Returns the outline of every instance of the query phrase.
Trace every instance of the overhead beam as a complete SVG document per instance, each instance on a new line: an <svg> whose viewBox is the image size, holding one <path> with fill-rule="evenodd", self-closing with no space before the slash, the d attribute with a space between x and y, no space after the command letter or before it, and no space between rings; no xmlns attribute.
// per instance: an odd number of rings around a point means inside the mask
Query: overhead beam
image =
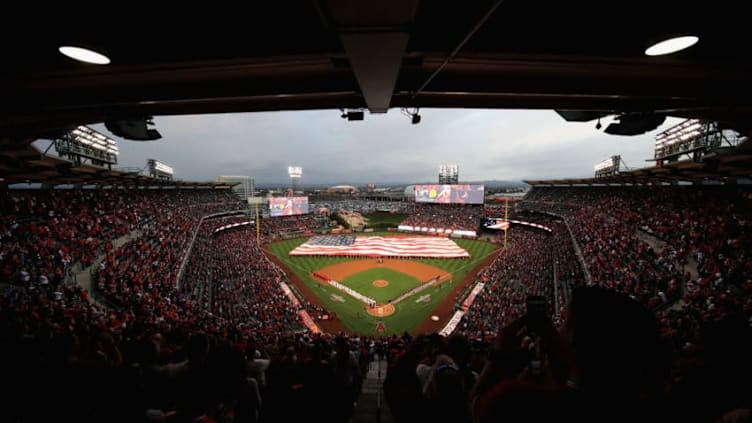
<svg viewBox="0 0 752 423"><path fill-rule="evenodd" d="M390 106L409 38L409 27L414 22L419 0L362 0L354 2L347 0L327 0L324 4L329 23L338 33L353 73L370 112L375 113L386 113Z"/></svg>
<svg viewBox="0 0 752 423"><path fill-rule="evenodd" d="M370 106L361 91L360 81L348 66L336 66L330 56L272 57L265 60L238 60L211 64L188 63L167 68L154 66L119 67L96 75L74 71L23 76L13 80L0 80L5 102L1 106L0 133L6 136L38 135L79 124L97 122L118 116L191 114L286 110L353 108ZM680 116L746 122L752 121L750 67L672 63L656 66L641 59L623 60L593 57L571 58L522 55L461 55L447 65L438 77L414 100L412 91L442 64L442 56L426 53L410 53L423 59L403 62L388 107L413 107L418 99L421 107L550 109L643 111L656 109ZM373 89L384 95L389 89L382 87Z"/></svg>
<svg viewBox="0 0 752 423"><path fill-rule="evenodd" d="M354 34L341 34L342 43L350 61L352 69L369 110L372 113L386 113L390 106L409 36L407 33L380 33L366 34L356 33Z"/></svg>

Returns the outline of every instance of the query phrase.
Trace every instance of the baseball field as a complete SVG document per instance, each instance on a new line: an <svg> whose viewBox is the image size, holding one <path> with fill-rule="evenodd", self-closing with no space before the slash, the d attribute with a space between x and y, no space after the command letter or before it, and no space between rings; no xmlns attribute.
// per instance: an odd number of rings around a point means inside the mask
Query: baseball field
<svg viewBox="0 0 752 423"><path fill-rule="evenodd" d="M285 270L293 283L312 303L321 305L337 314L339 322L351 333L370 335L400 334L405 331L412 332L432 323L431 330L445 323L450 317L454 297L476 272L489 261L497 246L488 242L462 239L453 240L472 255L470 259L405 259L389 258L383 259L312 256L304 257L289 257L288 253L308 239L300 238L265 245L265 249ZM333 280L355 292L376 301L378 307L372 307L348 293L329 284L328 280ZM391 233L378 233L372 235L389 236ZM429 320L434 315L438 316L438 321ZM421 292L411 293L415 288ZM420 287L430 282L428 286Z"/></svg>

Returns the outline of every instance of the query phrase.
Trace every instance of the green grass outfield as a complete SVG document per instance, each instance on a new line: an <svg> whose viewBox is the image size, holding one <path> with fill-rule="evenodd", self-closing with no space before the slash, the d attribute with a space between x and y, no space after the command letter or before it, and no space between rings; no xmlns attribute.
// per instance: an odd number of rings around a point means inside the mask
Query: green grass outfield
<svg viewBox="0 0 752 423"><path fill-rule="evenodd" d="M347 277L342 283L360 293L374 299L380 304L387 303L390 299L395 299L403 293L419 285L420 281L411 276L389 268L375 267ZM379 279L388 281L389 285L385 287L377 287L373 286L373 281Z"/></svg>
<svg viewBox="0 0 752 423"><path fill-rule="evenodd" d="M334 264L354 260L349 258L335 257L289 257L287 253L307 240L307 237L270 244L264 247L275 255L307 285L320 299L327 308L337 313L342 323L353 332L368 335L400 334L405 331L412 331L424 320L429 317L430 313L459 281L486 257L493 252L496 246L488 242L462 239L454 239L456 243L471 254L471 259L415 259L416 261L434 266L453 274L453 281L426 289L414 298L408 298L396 305L394 314L384 318L378 318L368 315L365 311L364 304L341 291L329 286L322 285L310 276L313 271ZM375 332L377 321L384 321L387 330L383 333ZM419 296L431 294L431 302L415 303ZM332 294L343 298L344 303L332 299ZM369 235L389 236L394 233L374 233Z"/></svg>
<svg viewBox="0 0 752 423"><path fill-rule="evenodd" d="M401 222L407 218L408 214L388 213L374 213L363 216L368 219L367 227L376 228L397 227Z"/></svg>

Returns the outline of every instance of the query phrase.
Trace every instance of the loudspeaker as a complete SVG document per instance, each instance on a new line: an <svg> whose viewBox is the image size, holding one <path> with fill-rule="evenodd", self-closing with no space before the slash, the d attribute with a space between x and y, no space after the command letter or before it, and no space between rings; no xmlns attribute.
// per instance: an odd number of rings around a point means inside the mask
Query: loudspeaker
<svg viewBox="0 0 752 423"><path fill-rule="evenodd" d="M105 124L106 128L115 135L126 139L140 141L148 141L160 139L161 135L157 130L147 128L148 118L140 118L142 119L129 120L107 121Z"/></svg>

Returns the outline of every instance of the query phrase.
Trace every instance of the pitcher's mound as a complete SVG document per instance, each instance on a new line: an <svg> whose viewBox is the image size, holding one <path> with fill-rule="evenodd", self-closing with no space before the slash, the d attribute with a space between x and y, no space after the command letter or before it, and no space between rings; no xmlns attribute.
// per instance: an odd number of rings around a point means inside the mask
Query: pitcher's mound
<svg viewBox="0 0 752 423"><path fill-rule="evenodd" d="M395 312L395 307L389 303L384 305L380 305L373 308L369 307L366 307L368 313L373 316L380 317L385 317L390 315Z"/></svg>
<svg viewBox="0 0 752 423"><path fill-rule="evenodd" d="M371 284L375 287L385 287L389 285L389 282L385 280L374 280Z"/></svg>

